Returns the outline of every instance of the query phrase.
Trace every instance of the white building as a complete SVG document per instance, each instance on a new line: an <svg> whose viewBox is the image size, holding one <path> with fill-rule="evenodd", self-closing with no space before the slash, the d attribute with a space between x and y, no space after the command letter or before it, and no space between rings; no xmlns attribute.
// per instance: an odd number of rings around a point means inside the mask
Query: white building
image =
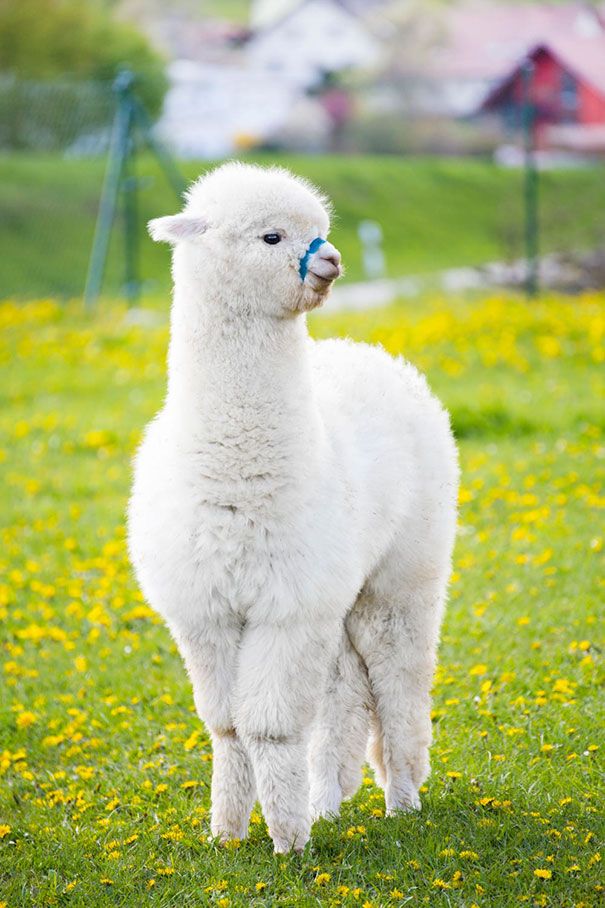
<svg viewBox="0 0 605 908"><path fill-rule="evenodd" d="M159 136L182 158L220 158L231 154L237 149L257 142L274 133L287 118L299 95L299 88L286 80L276 80L269 72L239 64L202 64L184 60L172 63L168 68L170 83L158 129Z"/></svg>
<svg viewBox="0 0 605 908"><path fill-rule="evenodd" d="M345 0L257 0L252 7L253 32L247 46L247 56L253 66L272 72L276 76L285 76L306 89L319 82L325 73L354 69L370 68L380 60L381 52L380 43L370 34L360 14L360 4Z"/></svg>
<svg viewBox="0 0 605 908"><path fill-rule="evenodd" d="M309 120L310 145L321 142L320 132L330 130L325 113L316 102L306 98L307 91L322 81L325 74L352 68L371 67L380 57L380 44L367 30L357 10L371 8L373 0L362 3L358 0L258 0L252 3L250 34L238 48L225 45L222 55L213 54L213 62L202 62L195 59L176 60L167 68L171 84L158 128L160 136L182 157L223 157L247 145L270 140L296 120L300 131L300 118ZM315 111L308 110L314 103Z"/></svg>

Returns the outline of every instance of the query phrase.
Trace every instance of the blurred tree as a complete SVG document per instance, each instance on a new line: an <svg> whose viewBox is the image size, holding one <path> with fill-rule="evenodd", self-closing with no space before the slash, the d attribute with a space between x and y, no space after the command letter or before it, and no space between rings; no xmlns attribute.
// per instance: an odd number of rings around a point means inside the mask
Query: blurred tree
<svg viewBox="0 0 605 908"><path fill-rule="evenodd" d="M152 115L158 113L167 85L164 63L145 37L131 25L113 19L110 0L0 0L0 70L19 78L44 81L73 76L88 80L111 80L121 66L126 66L137 74L137 92Z"/></svg>

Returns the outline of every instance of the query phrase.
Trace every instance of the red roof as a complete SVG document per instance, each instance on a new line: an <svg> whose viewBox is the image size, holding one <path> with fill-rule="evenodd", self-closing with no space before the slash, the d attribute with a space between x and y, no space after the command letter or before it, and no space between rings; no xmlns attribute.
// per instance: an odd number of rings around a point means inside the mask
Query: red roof
<svg viewBox="0 0 605 908"><path fill-rule="evenodd" d="M605 96L605 31L601 37L590 40L579 40L573 37L560 37L548 42L549 48L570 71L595 88Z"/></svg>
<svg viewBox="0 0 605 908"><path fill-rule="evenodd" d="M490 108L497 99L509 86L517 76L523 63L528 59L534 59L541 51L549 54L560 63L562 67L577 78L590 85L605 97L605 35L599 47L590 48L588 53L585 45L570 39L560 39L547 45L541 44L529 50L504 77L496 85L489 93L481 105L482 110Z"/></svg>

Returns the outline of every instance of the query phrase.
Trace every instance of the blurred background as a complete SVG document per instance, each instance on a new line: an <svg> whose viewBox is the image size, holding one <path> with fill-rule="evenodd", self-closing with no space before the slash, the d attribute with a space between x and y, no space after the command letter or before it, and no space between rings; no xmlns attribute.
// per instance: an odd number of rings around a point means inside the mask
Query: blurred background
<svg viewBox="0 0 605 908"><path fill-rule="evenodd" d="M92 293L126 294L131 300L168 289L167 253L147 240L145 220L180 208L180 188L212 164L227 157L281 162L317 182L333 197L338 215L333 236L345 256L348 283L374 281L363 293L365 303L418 292L429 283L455 290L493 285L540 284L571 292L605 286L605 4L581 2L485 2L466 0L172 0L4 0L0 7L0 285L2 297L82 296L98 221ZM341 289L341 299L355 306L355 287Z"/></svg>

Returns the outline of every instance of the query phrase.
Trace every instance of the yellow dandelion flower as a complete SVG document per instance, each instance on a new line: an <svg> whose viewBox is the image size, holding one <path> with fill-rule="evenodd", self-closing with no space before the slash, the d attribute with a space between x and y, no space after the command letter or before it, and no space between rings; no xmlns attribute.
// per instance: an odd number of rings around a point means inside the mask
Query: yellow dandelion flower
<svg viewBox="0 0 605 908"><path fill-rule="evenodd" d="M200 737L200 731L194 731L185 741L183 746L187 751L191 751L196 745Z"/></svg>
<svg viewBox="0 0 605 908"><path fill-rule="evenodd" d="M543 868L539 868L534 870L534 876L538 877L539 879L548 880L552 879L552 870Z"/></svg>
<svg viewBox="0 0 605 908"><path fill-rule="evenodd" d="M432 884L434 888L445 890L450 888L450 884L442 879L437 877Z"/></svg>
<svg viewBox="0 0 605 908"><path fill-rule="evenodd" d="M23 711L18 714L16 721L17 728L26 728L36 723L38 718L36 714L30 711Z"/></svg>
<svg viewBox="0 0 605 908"><path fill-rule="evenodd" d="M327 884L331 879L331 874L323 872L317 875L315 879L316 885L321 886Z"/></svg>

